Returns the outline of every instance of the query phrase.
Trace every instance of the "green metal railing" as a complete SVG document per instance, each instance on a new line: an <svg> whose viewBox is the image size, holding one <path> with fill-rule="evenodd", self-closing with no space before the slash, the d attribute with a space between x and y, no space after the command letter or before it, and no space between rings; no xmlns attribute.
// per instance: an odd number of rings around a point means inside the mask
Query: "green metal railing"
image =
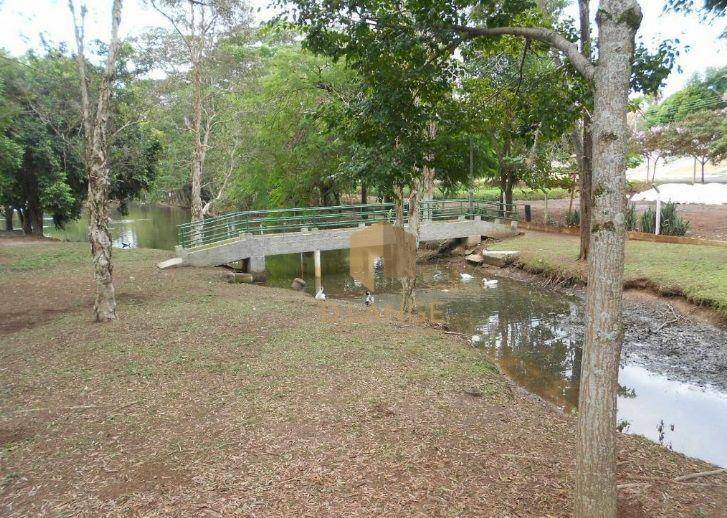
<svg viewBox="0 0 727 518"><path fill-rule="evenodd" d="M289 232L298 232L305 228L318 229L344 228L379 222L393 222L395 218L395 207L393 203L349 205L233 212L178 226L178 244L184 248L195 248L237 238L242 234L265 234ZM513 205L507 210L499 203L465 199L421 201L422 220L450 220L462 217L469 219L479 216L484 219L495 218L517 219L517 211ZM408 208L405 204L404 213L406 223Z"/></svg>

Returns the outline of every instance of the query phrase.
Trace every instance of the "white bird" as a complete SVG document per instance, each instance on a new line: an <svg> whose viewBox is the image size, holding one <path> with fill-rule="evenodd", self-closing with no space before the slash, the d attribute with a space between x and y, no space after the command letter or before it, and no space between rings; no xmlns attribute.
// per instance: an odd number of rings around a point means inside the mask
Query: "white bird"
<svg viewBox="0 0 727 518"><path fill-rule="evenodd" d="M488 288L496 287L498 283L498 280L492 279L489 280L485 278L483 278L483 287Z"/></svg>
<svg viewBox="0 0 727 518"><path fill-rule="evenodd" d="M444 280L445 278L445 277L444 273L438 270L433 274L433 279L436 281Z"/></svg>
<svg viewBox="0 0 727 518"><path fill-rule="evenodd" d="M474 276L470 274L466 273L460 273L460 278L462 282L468 282L474 279Z"/></svg>
<svg viewBox="0 0 727 518"><path fill-rule="evenodd" d="M375 301L373 294L370 291L366 290L364 304L367 306L371 306Z"/></svg>
<svg viewBox="0 0 727 518"><path fill-rule="evenodd" d="M324 289L322 286L318 291L315 296L315 299L318 300L325 301L326 299L326 294L324 293Z"/></svg>
<svg viewBox="0 0 727 518"><path fill-rule="evenodd" d="M483 338L479 335L473 335L470 340L473 344L479 343L482 339Z"/></svg>

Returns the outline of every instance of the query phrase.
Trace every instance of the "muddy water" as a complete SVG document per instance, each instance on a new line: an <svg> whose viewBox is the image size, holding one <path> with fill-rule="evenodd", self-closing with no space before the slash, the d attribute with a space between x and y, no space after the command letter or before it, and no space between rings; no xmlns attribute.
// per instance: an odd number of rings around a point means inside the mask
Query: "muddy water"
<svg viewBox="0 0 727 518"><path fill-rule="evenodd" d="M116 209L111 210L111 222L110 227L114 247L121 248L152 248L173 250L177 242L177 225L189 221L189 211L183 208L158 205L143 205L134 203L129 205L127 214L122 214ZM88 222L85 214L79 219L67 223L63 229L56 229L50 216L44 217L44 235L67 241L87 241L87 234ZM15 228L20 228L20 223L16 216L14 223ZM4 228L4 221L0 224Z"/></svg>
<svg viewBox="0 0 727 518"><path fill-rule="evenodd" d="M432 265L420 265L416 303L428 314L433 306L452 329L472 336L484 353L495 362L518 384L567 411L577 408L583 324L583 301L578 297L559 294L506 278L498 278L497 287L483 288L481 274L470 271L476 277L470 282L462 282L458 271ZM682 453L727 467L727 387L711 381L722 380L724 372L717 368L717 377L672 368L668 356L662 361L653 357L659 350L648 348L649 341L664 340L663 336L645 331L643 326L649 315L641 314L639 308L627 308L626 323L638 321L627 333L619 379L620 387L618 403L619 420L625 432L642 435ZM348 275L347 252L327 252L322 257L322 283L329 297L363 301L363 289ZM269 284L288 288L293 277L300 276L308 281L306 291L314 293L313 258L297 255L268 258ZM378 273L375 293L377 307L399 305L398 286ZM705 347L725 339L724 332L701 325L684 331L694 345L703 340ZM658 327L659 320L652 322L652 327Z"/></svg>

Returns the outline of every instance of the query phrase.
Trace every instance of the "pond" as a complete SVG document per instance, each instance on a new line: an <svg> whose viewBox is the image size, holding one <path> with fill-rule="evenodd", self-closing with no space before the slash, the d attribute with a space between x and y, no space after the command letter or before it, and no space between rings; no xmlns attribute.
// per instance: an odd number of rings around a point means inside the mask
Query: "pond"
<svg viewBox="0 0 727 518"><path fill-rule="evenodd" d="M114 247L121 248L136 248L140 247L173 250L177 242L177 225L188 222L190 218L189 210L171 206L133 203L129 205L127 214L122 214L116 209L111 210L111 223L110 227ZM44 231L45 235L68 241L86 241L88 220L85 215L79 219L67 223L64 229L56 229L50 216L44 217ZM15 228L21 228L16 215Z"/></svg>
<svg viewBox="0 0 727 518"><path fill-rule="evenodd" d="M435 265L420 265L416 298L420 310L430 313L432 304L451 329L472 336L484 353L518 384L567 411L577 408L583 324L583 301L577 297L570 297L507 278L499 278L496 287L484 289L479 274L470 282L461 282L459 271ZM676 451L727 467L727 442L723 439L727 424L727 393L716 388L677 381L649 370L632 355L622 362L619 377L618 418L625 432L642 435ZM322 253L322 284L329 297L363 302L365 290L348 275L348 253L344 251ZM268 284L288 288L294 276L303 277L307 282L306 291L313 294L315 287L312 256L296 254L268 258ZM376 306L398 307L400 300L398 284L384 278L380 270L376 275Z"/></svg>

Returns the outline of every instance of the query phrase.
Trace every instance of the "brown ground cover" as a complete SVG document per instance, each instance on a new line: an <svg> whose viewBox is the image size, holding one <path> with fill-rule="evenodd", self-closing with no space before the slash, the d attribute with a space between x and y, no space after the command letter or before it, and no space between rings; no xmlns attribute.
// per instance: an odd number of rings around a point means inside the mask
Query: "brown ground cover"
<svg viewBox="0 0 727 518"><path fill-rule="evenodd" d="M0 239L0 460L0 510L6 516L84 514L326 516L337 515L568 516L573 488L573 416L564 415L514 389L483 357L481 351L435 329L368 318L363 309L335 301L320 304L302 293L256 286L226 284L216 269L183 269L160 272L153 265L168 254L149 250L117 251L115 257L120 320L100 326L90 321L93 295L88 250L83 244L42 242L28 245ZM713 468L637 437L621 436L619 459L620 501L627 516L722 516L727 504L727 474L677 483L672 478ZM340 319L323 318L323 308L342 307Z"/></svg>

